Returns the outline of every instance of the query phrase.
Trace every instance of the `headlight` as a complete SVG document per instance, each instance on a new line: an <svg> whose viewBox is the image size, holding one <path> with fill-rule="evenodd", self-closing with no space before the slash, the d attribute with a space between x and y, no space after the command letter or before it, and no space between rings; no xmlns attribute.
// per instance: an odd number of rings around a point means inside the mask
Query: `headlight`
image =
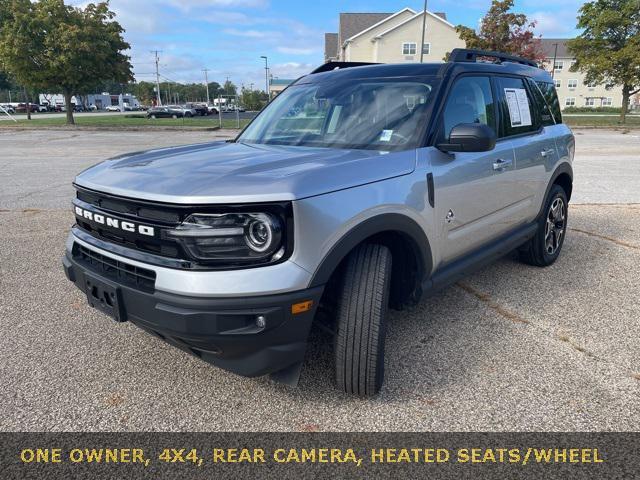
<svg viewBox="0 0 640 480"><path fill-rule="evenodd" d="M284 229L283 221L275 214L261 212L259 213L195 214L190 215L175 229L166 231L167 235L181 242L190 255L199 260L210 261L223 261L227 263L259 263L276 261L284 255L283 235Z"/></svg>

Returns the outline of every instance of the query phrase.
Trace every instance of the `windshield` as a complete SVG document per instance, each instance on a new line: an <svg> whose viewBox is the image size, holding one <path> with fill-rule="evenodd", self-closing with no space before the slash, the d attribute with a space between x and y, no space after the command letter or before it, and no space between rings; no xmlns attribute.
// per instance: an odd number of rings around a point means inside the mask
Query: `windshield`
<svg viewBox="0 0 640 480"><path fill-rule="evenodd" d="M373 79L293 85L280 94L249 126L238 139L238 142L249 143L281 145L392 150L416 148L426 125L431 94L437 80L433 78L413 79Z"/></svg>

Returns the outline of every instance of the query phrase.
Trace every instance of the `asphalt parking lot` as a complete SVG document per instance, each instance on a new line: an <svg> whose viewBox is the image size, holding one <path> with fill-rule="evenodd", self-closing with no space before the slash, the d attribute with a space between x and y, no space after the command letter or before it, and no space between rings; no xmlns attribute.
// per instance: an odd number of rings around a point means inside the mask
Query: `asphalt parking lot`
<svg viewBox="0 0 640 480"><path fill-rule="evenodd" d="M108 156L145 148L207 141L226 132L128 132L0 131L0 380L0 431L234 431L373 431L623 431L640 431L640 153L640 132L577 130L574 195L569 213L570 228L560 260L548 269L534 269L507 257L413 308L390 314L387 346L386 383L380 395L367 401L346 396L333 389L330 337L314 330L299 386L295 389L272 383L268 378L246 379L221 371L169 346L129 324L116 324L87 306L85 297L65 279L60 263L66 236L73 219L70 208L71 182L76 172Z"/></svg>

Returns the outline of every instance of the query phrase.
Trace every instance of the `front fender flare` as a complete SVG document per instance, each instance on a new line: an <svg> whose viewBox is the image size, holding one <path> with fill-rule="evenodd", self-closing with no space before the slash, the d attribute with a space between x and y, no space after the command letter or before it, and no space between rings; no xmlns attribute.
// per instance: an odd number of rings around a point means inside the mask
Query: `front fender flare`
<svg viewBox="0 0 640 480"><path fill-rule="evenodd" d="M421 279L432 272L432 253L429 241L422 227L414 220L406 215L395 213L384 213L367 219L358 224L336 242L320 263L314 273L309 286L310 288L326 284L335 270L346 256L359 244L374 235L386 232L393 232L398 233L410 241L414 248L418 266L421 270L419 274Z"/></svg>

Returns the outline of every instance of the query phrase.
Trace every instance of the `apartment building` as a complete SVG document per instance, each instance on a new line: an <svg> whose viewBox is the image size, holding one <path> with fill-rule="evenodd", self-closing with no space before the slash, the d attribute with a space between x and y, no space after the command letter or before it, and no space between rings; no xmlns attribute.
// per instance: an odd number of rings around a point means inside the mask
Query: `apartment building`
<svg viewBox="0 0 640 480"><path fill-rule="evenodd" d="M567 43L569 39L561 38L555 39L543 39L542 43L546 57L545 68L552 73L562 109L569 107L615 107L620 108L622 104L621 86L615 86L609 89L602 85L590 85L585 82L583 73L570 71L571 67L575 62L575 58L568 52Z"/></svg>
<svg viewBox="0 0 640 480"><path fill-rule="evenodd" d="M423 52L424 62L441 62L448 51L458 47L464 48L465 44L459 37L455 30L455 26L448 22L445 12L426 12L426 21L424 11L417 12L410 8L405 8L397 12L379 13L341 13L339 17L339 32L325 34L325 61L343 61L389 63L419 62L421 56L420 47ZM422 26L425 25L424 43L422 44Z"/></svg>

